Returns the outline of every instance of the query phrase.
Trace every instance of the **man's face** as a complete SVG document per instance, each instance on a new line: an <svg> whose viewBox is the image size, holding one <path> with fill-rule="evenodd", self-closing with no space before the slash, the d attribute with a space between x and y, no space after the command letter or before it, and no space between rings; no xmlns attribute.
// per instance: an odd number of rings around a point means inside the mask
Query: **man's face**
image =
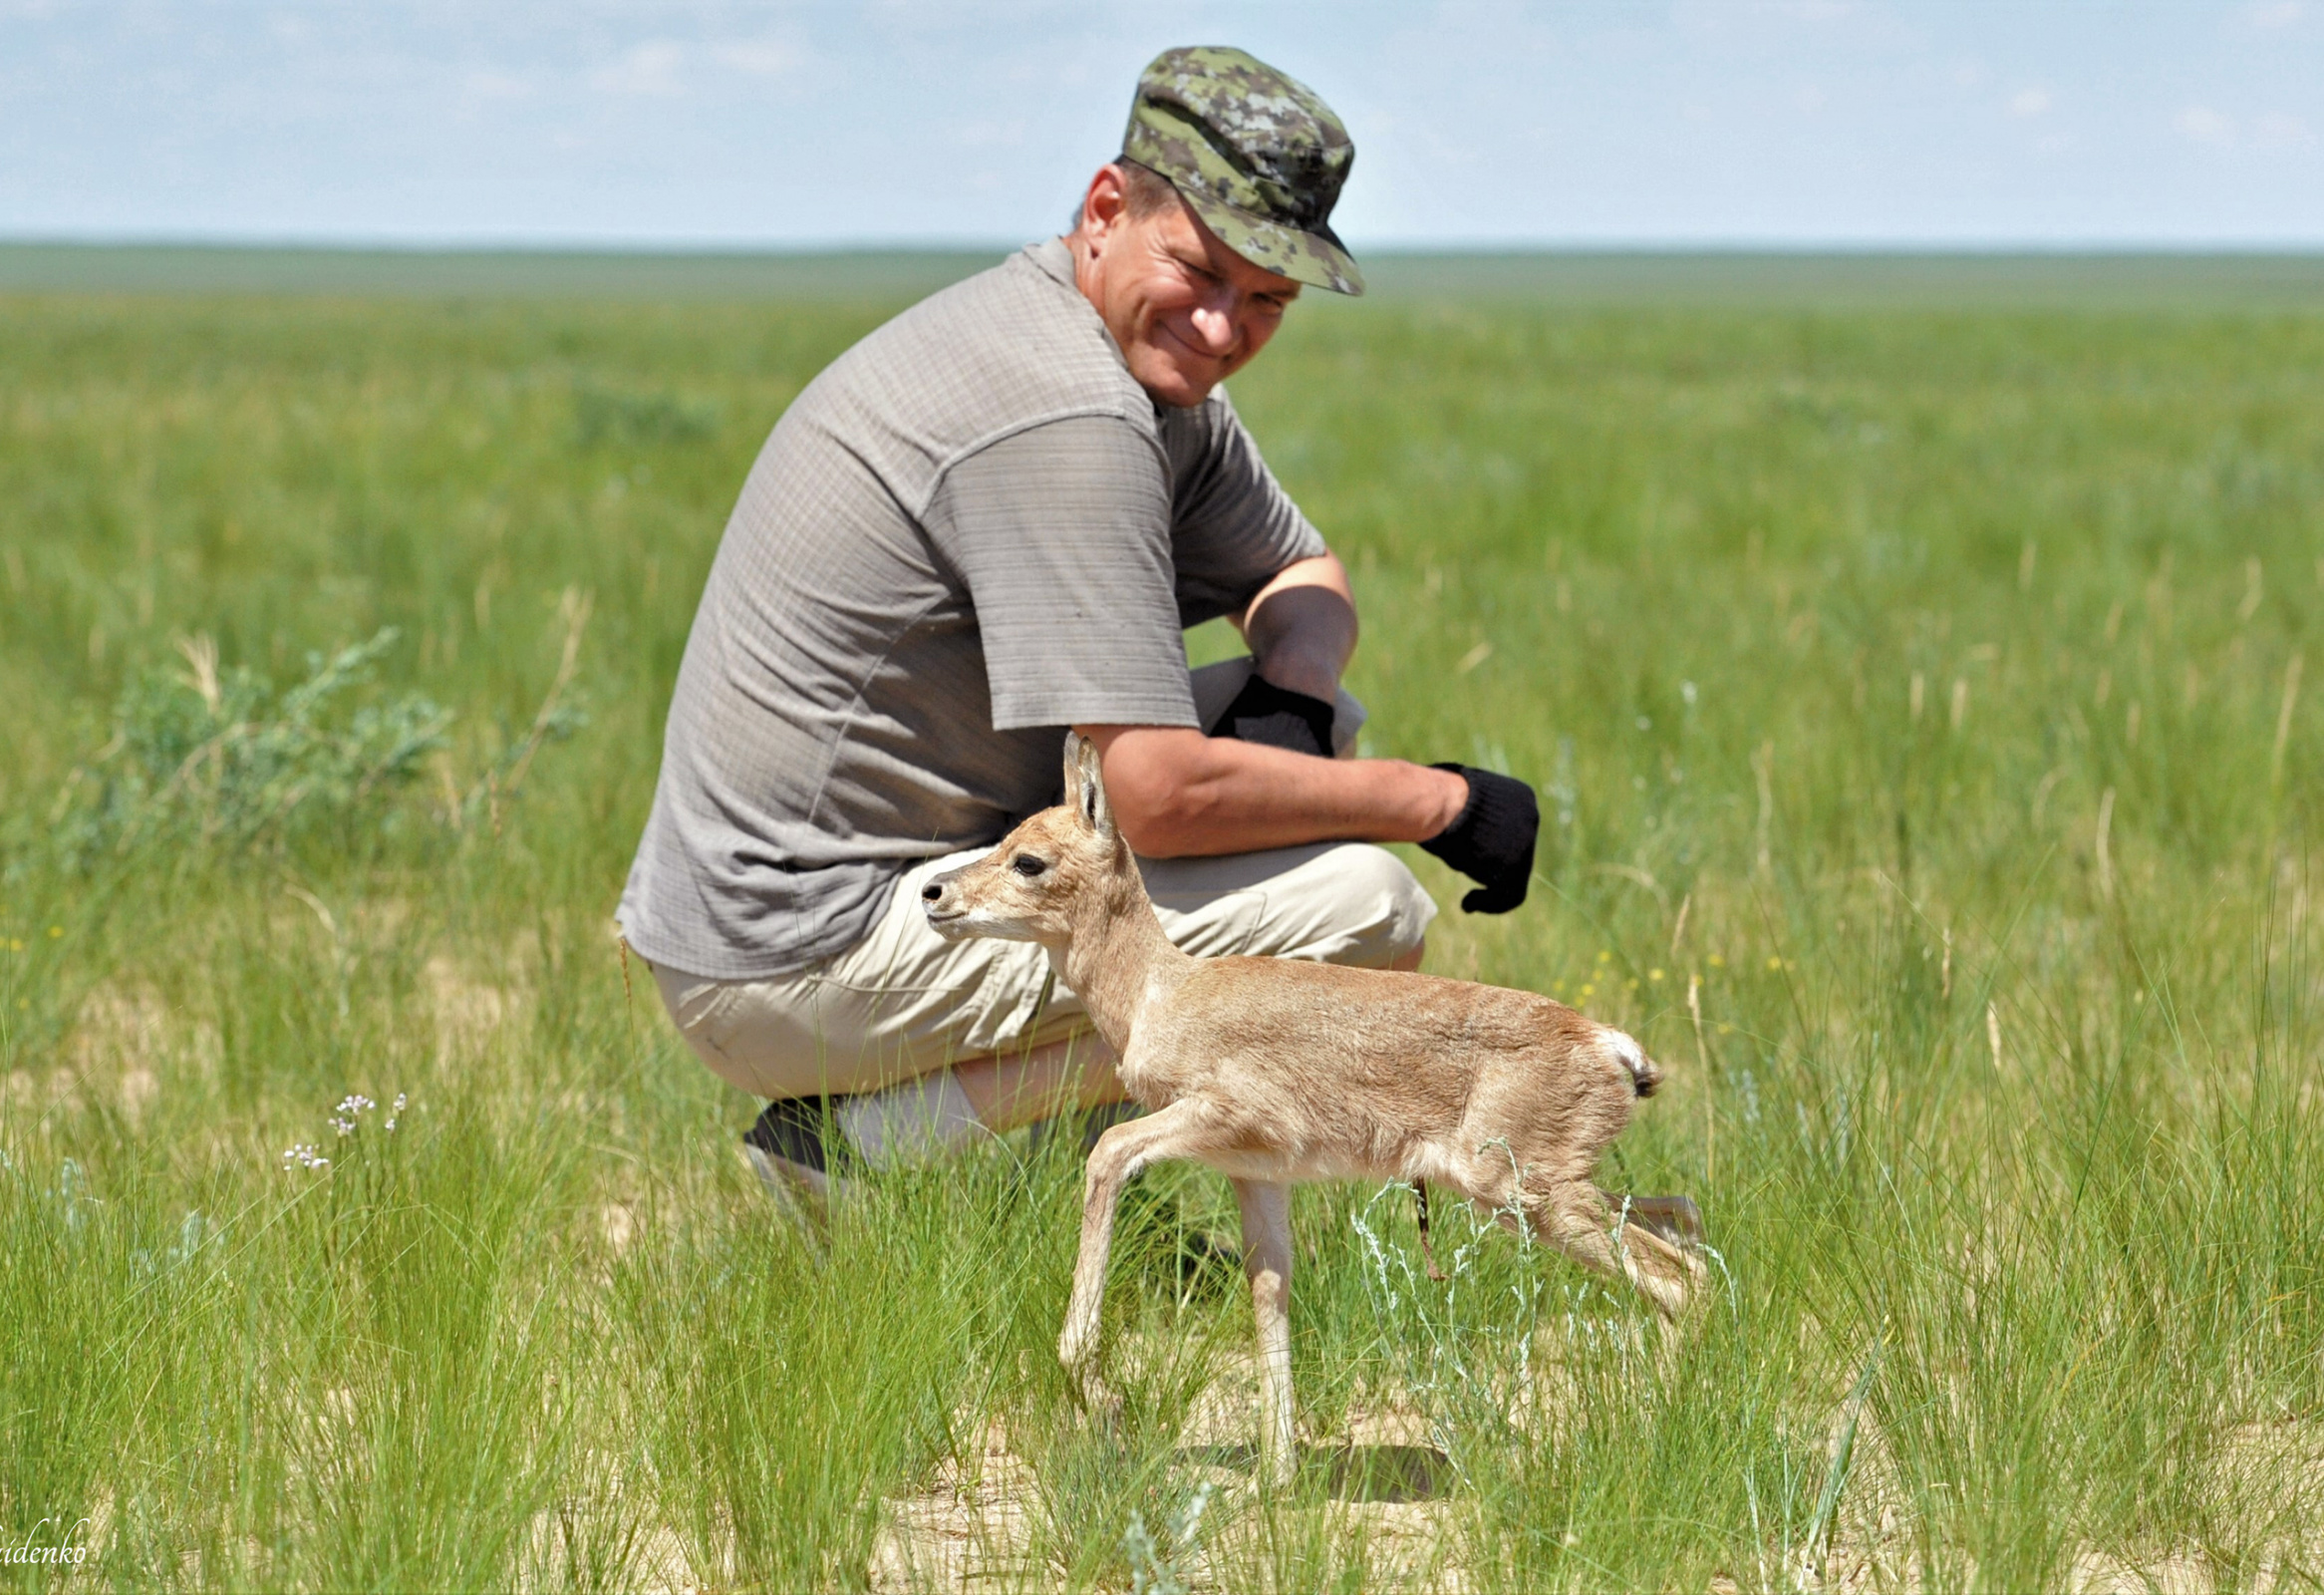
<svg viewBox="0 0 2324 1595"><path fill-rule="evenodd" d="M1273 336L1301 284L1251 264L1226 246L1182 201L1169 204L1142 218L1127 214L1117 169L1107 166L1093 180L1074 239L1078 282L1120 347L1133 377L1157 402L1181 408L1200 404L1217 384L1246 365Z"/></svg>

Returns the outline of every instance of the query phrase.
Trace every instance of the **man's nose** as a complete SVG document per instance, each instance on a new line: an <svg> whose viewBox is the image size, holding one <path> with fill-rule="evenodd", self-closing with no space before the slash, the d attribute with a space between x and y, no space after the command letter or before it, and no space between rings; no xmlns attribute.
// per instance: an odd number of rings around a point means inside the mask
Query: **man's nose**
<svg viewBox="0 0 2324 1595"><path fill-rule="evenodd" d="M1212 303L1195 307L1191 316L1194 327L1208 352L1223 356L1234 348L1237 334L1232 305Z"/></svg>

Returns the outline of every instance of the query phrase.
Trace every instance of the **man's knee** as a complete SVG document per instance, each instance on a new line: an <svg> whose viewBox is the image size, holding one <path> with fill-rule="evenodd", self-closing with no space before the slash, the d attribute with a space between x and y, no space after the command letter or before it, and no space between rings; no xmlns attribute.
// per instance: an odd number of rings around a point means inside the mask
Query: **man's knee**
<svg viewBox="0 0 2324 1595"><path fill-rule="evenodd" d="M1305 946L1284 949L1289 954L1359 967L1386 968L1407 960L1419 951L1437 907L1403 860L1382 847L1365 843L1344 843L1328 848L1298 871L1301 896L1312 898L1302 915Z"/></svg>
<svg viewBox="0 0 2324 1595"><path fill-rule="evenodd" d="M1344 869L1363 933L1361 963L1384 967L1422 949L1427 929L1437 911L1436 904L1401 858L1381 846L1354 843L1337 851L1345 857L1335 861L1335 869Z"/></svg>

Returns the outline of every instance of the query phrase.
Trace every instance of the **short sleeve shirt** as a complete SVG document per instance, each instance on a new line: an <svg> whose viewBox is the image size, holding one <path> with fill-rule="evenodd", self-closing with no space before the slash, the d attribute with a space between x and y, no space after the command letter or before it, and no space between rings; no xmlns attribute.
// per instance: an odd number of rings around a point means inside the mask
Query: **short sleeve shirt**
<svg viewBox="0 0 2324 1595"><path fill-rule="evenodd" d="M1062 729L1073 724L1195 725L1182 628L1242 608L1285 565L1324 552L1323 542L1275 480L1221 389L1196 408L1159 407L1132 378L1102 321L1075 286L1069 250L1052 239L930 298L868 335L816 378L779 420L747 478L709 576L676 683L654 804L618 912L628 942L655 964L712 979L752 979L798 970L855 945L884 911L896 879L916 861L996 839L1058 793Z"/></svg>

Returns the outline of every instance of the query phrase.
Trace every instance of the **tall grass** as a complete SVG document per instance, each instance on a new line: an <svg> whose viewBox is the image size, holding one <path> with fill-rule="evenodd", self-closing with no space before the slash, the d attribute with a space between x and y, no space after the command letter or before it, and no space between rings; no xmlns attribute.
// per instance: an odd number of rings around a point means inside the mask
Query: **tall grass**
<svg viewBox="0 0 2324 1595"><path fill-rule="evenodd" d="M890 306L17 296L0 308L0 1544L78 1524L80 1569L0 1562L9 1586L912 1588L981 1573L1017 1588L2026 1588L2152 1576L2231 1589L2324 1581L2324 1106L2317 1089L2315 618L2324 600L2324 322L2308 315L1546 307L1441 301L1304 311L1236 393L1273 464L1354 568L1367 627L1353 677L1373 753L1494 764L1538 783L1549 818L1533 902L1505 920L1440 919L1431 967L1549 991L1639 1033L1672 1077L1606 1169L1617 1187L1696 1193L1718 1254L1711 1308L1673 1343L1566 1266L1461 1213L1440 1217L1441 1284L1420 1272L1408 1200L1357 1187L1301 1192L1293 1322L1306 1465L1284 1492L1254 1485L1240 1282L1179 1265L1176 1230L1233 1227L1225 1188L1192 1172L1151 1178L1107 1311L1128 1410L1112 1431L1079 1422L1051 1356L1071 1261L1077 1171L1061 1138L871 1181L812 1248L782 1227L732 1156L750 1108L684 1054L607 924L652 786L670 682L723 516L765 430L802 383ZM174 825L64 846L99 754L194 636L273 683L394 626L358 706L443 705L406 780L296 827Z"/></svg>

